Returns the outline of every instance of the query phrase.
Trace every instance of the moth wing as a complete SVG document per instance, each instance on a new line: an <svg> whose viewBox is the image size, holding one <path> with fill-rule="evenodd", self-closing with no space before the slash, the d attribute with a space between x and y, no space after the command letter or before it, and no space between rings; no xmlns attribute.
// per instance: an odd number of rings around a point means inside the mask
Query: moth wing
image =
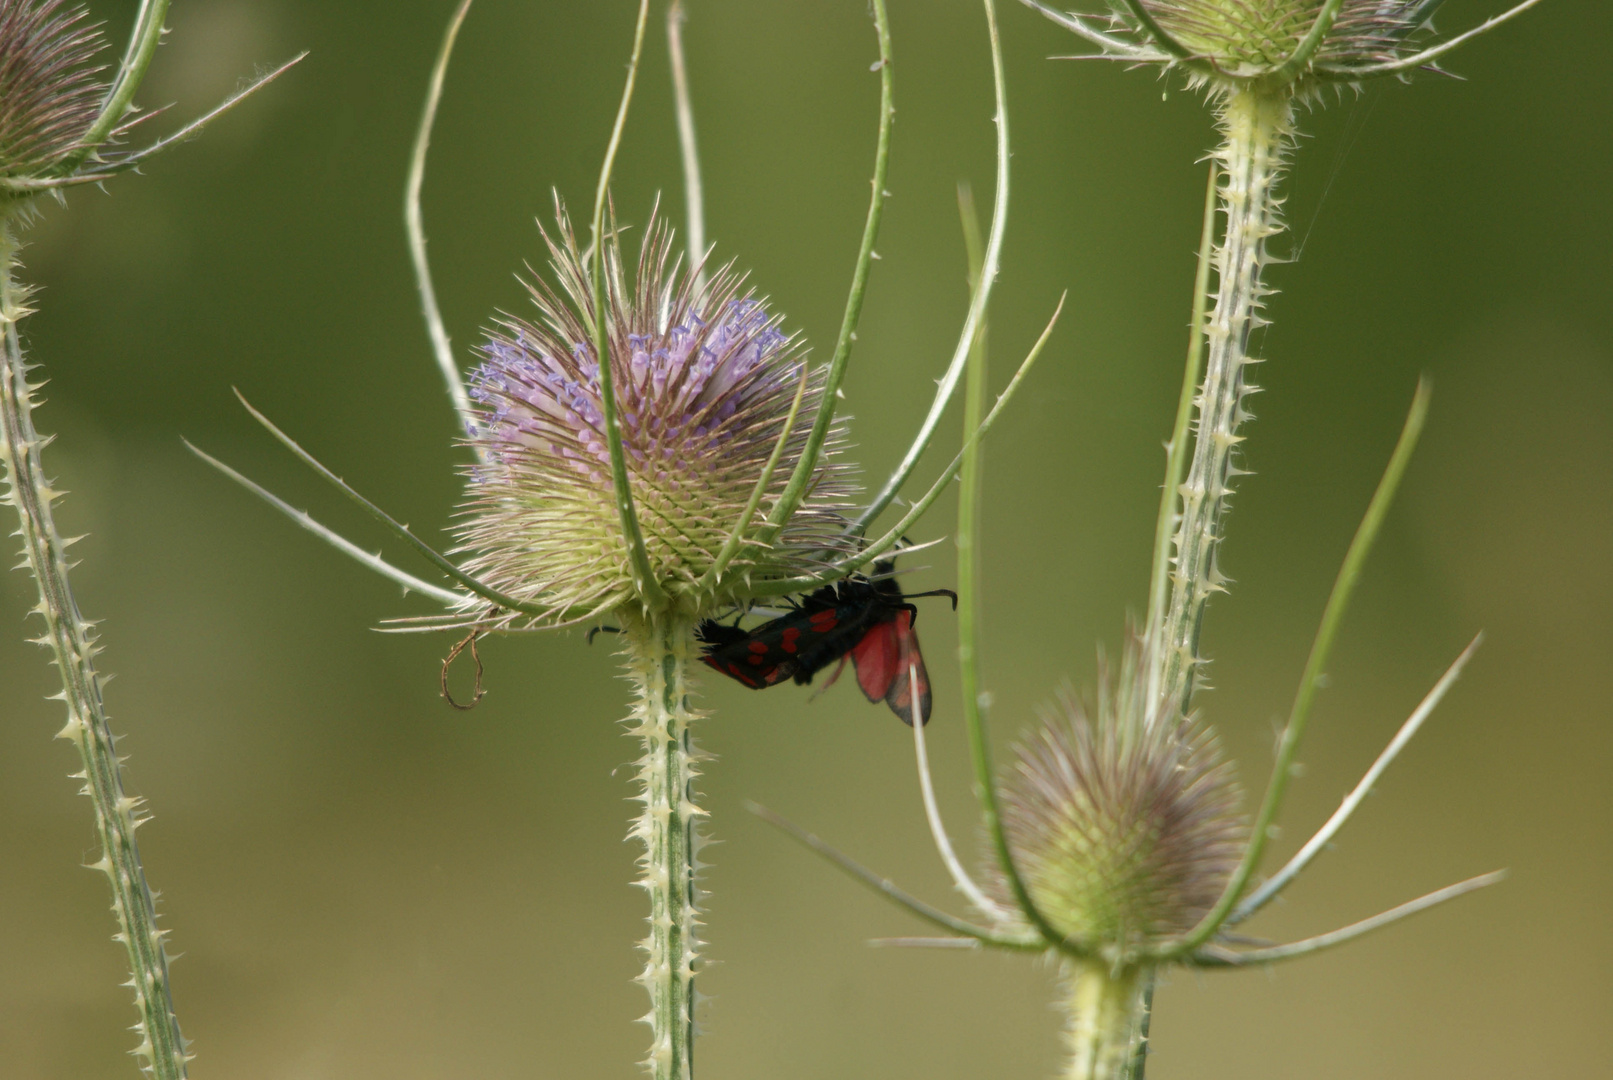
<svg viewBox="0 0 1613 1080"><path fill-rule="evenodd" d="M910 727L913 723L913 700L917 698L920 724L927 724L931 713L931 691L927 673L909 611L902 611L895 622L891 624L897 649L894 677L883 697L890 709Z"/></svg>
<svg viewBox="0 0 1613 1080"><path fill-rule="evenodd" d="M766 688L786 679L796 672L796 661L782 645L791 639L786 636L788 620L780 619L749 631L710 622L703 623L696 633L704 646L700 659L717 671L753 689Z"/></svg>
<svg viewBox="0 0 1613 1080"><path fill-rule="evenodd" d="M870 702L877 702L886 698L898 674L898 665L901 649L898 639L897 621L879 622L871 627L850 651L859 685Z"/></svg>

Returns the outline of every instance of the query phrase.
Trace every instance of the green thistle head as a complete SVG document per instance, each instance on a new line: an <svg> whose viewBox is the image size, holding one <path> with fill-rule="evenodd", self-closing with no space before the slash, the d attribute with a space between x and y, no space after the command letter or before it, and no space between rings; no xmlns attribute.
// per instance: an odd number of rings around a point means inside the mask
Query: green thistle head
<svg viewBox="0 0 1613 1080"><path fill-rule="evenodd" d="M1241 79L1256 78L1279 71L1318 26L1325 28L1311 54L1314 64L1353 66L1394 61L1401 55L1408 41L1427 25L1439 0L1271 0L1138 0L1159 28L1194 55L1208 60L1228 76ZM1325 19L1328 8L1336 9L1330 22Z"/></svg>
<svg viewBox="0 0 1613 1080"><path fill-rule="evenodd" d="M1121 714L1106 694L1095 717L1067 695L1017 748L1016 759L1003 785L1004 826L1030 898L1050 924L1073 945L1118 964L1194 927L1217 903L1242 854L1245 837L1239 790L1211 732L1191 723L1143 725Z"/></svg>
<svg viewBox="0 0 1613 1080"><path fill-rule="evenodd" d="M82 8L65 9L61 0L0 3L0 177L17 178L41 175L76 148L97 117L105 87L96 77L100 70L89 65L104 43L98 27L84 25L86 14Z"/></svg>
<svg viewBox="0 0 1613 1080"><path fill-rule="evenodd" d="M779 320L728 266L699 288L689 268L673 257L670 231L653 217L630 275L613 227L604 246L608 351L628 477L652 573L675 607L692 616L745 601L752 583L818 572L827 556L845 548L846 469L823 453L807 499L776 536L763 523L804 449L821 395L823 371L810 371L800 339L779 330ZM548 624L583 620L630 606L637 594L613 491L598 367L591 344L593 316L587 264L562 210L556 237L546 236L556 288L539 280L528 285L540 318L535 323L506 315L483 349L487 361L471 375L470 397L479 408L470 439L480 460L471 470L459 536L471 558L465 568L494 589L552 612ZM736 528L743 542L720 578L707 575ZM783 445L755 514L745 512L782 437ZM792 405L804 391L798 417L786 430ZM825 450L837 449L842 436L835 432Z"/></svg>
<svg viewBox="0 0 1613 1080"><path fill-rule="evenodd" d="M1418 69L1437 70L1434 62L1461 44L1538 4L1541 0L1525 0L1474 29L1444 40L1434 40L1431 19L1444 0L1111 0L1112 12L1106 16L1060 11L1039 0L1021 1L1100 48L1104 55L1134 63L1148 63L1184 69L1192 83L1222 94L1247 89L1313 99L1324 85L1353 85L1375 77L1403 74Z"/></svg>

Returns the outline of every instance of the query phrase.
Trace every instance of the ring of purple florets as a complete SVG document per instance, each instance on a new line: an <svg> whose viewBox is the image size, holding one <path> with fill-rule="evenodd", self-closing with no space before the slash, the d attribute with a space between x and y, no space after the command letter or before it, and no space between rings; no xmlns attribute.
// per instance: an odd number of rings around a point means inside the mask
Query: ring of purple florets
<svg viewBox="0 0 1613 1080"><path fill-rule="evenodd" d="M632 275L623 264L614 226L607 235L604 328L628 483L650 572L676 604L693 612L743 601L754 582L813 574L846 543L847 483L831 457L842 435L832 426L803 501L782 527L764 523L804 453L821 396L825 371L809 369L799 339L781 332L778 318L725 267L699 286L672 256L670 231L651 220ZM471 374L469 392L475 407L467 442L477 450L458 531L468 570L501 591L553 610L531 626L578 621L631 604L638 595L612 481L588 270L562 213L558 238L547 235L556 289L539 279L528 285L540 317L532 322L506 316L482 347L483 363ZM740 545L724 557L724 575L709 573L736 534ZM745 512L764 477L763 499L752 519ZM785 432L797 393L804 394L796 423Z"/></svg>
<svg viewBox="0 0 1613 1080"><path fill-rule="evenodd" d="M652 469L652 458L661 459L653 477L677 490L678 478L666 469L682 452L718 467L720 444L742 436L727 423L759 398L774 398L800 373L799 359L768 367L768 362L787 350L791 342L759 302L748 297L727 300L720 317L710 324L693 310L663 334L626 334L629 353L625 375L615 387L624 446L636 470ZM470 397L484 411L473 437L503 466L510 451L532 450L555 455L593 484L607 484L610 467L598 367L590 343L574 342L568 355L545 347L520 328L512 340L492 340L481 346L488 359L471 374Z"/></svg>

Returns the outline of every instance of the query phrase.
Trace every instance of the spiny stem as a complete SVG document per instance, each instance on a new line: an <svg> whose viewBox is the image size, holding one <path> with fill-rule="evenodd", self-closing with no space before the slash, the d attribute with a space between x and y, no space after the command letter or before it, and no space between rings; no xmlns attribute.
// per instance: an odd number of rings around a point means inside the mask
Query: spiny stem
<svg viewBox="0 0 1613 1080"><path fill-rule="evenodd" d="M1141 1022L1145 979L1135 968L1116 973L1101 962L1067 961L1065 971L1067 981L1069 1022L1067 1040L1070 1057L1065 1080L1125 1080L1133 1064L1133 1046Z"/></svg>
<svg viewBox="0 0 1613 1080"><path fill-rule="evenodd" d="M1158 514L1147 618L1144 624L1148 641L1158 641L1170 576L1172 543L1179 520L1177 509L1185 467L1196 391L1202 368L1205 332L1204 324L1215 232L1219 167L1212 161L1207 182L1190 325L1190 341L1175 421L1167 448L1167 466Z"/></svg>
<svg viewBox="0 0 1613 1080"><path fill-rule="evenodd" d="M1144 978L1145 983L1141 998L1140 1013L1137 1026L1137 1034L1131 1057L1131 1061L1126 1080L1145 1080L1148 1055L1151 1051L1150 1042L1150 1034L1153 1000L1157 979L1157 972L1150 970Z"/></svg>
<svg viewBox="0 0 1613 1080"><path fill-rule="evenodd" d="M1266 241L1281 229L1274 192L1283 164L1293 105L1286 96L1242 89L1230 92L1221 105L1224 141L1217 154L1224 179L1219 198L1225 214L1225 234L1216 254L1219 292L1205 333L1209 344L1204 384L1198 397L1194 452L1182 493L1181 519L1176 536L1172 592L1160 637L1151 648L1149 679L1151 722L1168 722L1187 711L1193 689L1199 629L1207 597L1224 588L1216 563L1219 529L1233 475L1232 451L1241 438L1236 432L1248 415L1241 403L1250 390L1244 376L1250 332L1259 324L1265 289L1262 284Z"/></svg>
<svg viewBox="0 0 1613 1080"><path fill-rule="evenodd" d="M18 512L26 564L39 589L40 599L34 611L44 618L48 630L37 642L51 646L62 683L61 699L69 716L60 736L76 744L83 764L84 791L93 801L103 855L94 867L105 871L111 883L119 939L127 950L140 1020L136 1027L142 1038L137 1050L156 1080L181 1080L186 1074L185 1044L172 1008L163 933L156 926L153 896L142 869L135 831L147 819L138 815L140 800L126 795L94 660L98 652L93 625L82 617L70 588L66 544L55 527L51 506L60 493L52 489L43 472L39 454L48 440L39 438L32 421L33 400L16 324L26 314L25 291L14 279L17 245L8 223L0 223L0 322L4 323L5 347L0 366L0 452L9 484L6 496Z"/></svg>
<svg viewBox="0 0 1613 1080"><path fill-rule="evenodd" d="M689 663L694 659L693 622L662 613L622 620L629 676L640 692L631 720L646 747L637 772L643 811L629 834L645 843L639 883L651 897L650 934L640 943L648 958L639 979L650 995L651 1009L644 1019L652 1027L652 1048L644 1063L654 1080L691 1080L694 1030L694 975L697 958L695 871L702 840L697 831L697 820L706 814L693 803L692 783L699 773L688 725L698 716L687 705Z"/></svg>

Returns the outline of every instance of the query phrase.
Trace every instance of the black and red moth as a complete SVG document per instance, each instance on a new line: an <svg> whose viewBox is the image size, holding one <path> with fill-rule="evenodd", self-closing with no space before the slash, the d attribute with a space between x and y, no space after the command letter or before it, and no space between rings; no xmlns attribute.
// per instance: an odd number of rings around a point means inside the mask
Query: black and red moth
<svg viewBox="0 0 1613 1080"><path fill-rule="evenodd" d="M927 723L931 710L930 686L914 628L917 609L909 600L918 596L942 595L957 599L949 589L904 596L893 578L893 560L876 561L869 576L854 576L808 593L791 612L747 630L710 620L701 621L695 633L703 646L702 660L716 670L753 689L767 688L792 677L797 684L808 685L816 673L838 660L840 664L829 682L838 676L848 657L854 666L859 685L871 703L883 700L898 717L911 726L915 697L921 722Z"/></svg>

